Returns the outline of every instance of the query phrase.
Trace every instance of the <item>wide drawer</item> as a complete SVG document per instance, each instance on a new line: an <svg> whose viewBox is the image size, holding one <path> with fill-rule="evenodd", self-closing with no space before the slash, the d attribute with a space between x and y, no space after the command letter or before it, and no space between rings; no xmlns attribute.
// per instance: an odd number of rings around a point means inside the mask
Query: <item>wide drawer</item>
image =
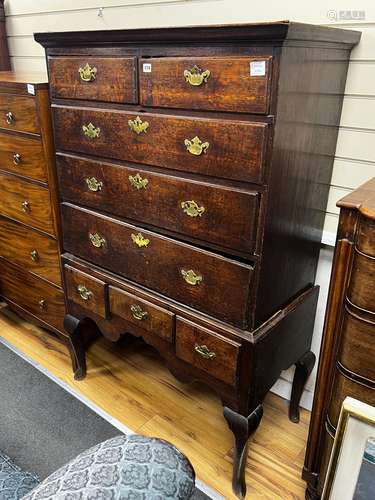
<svg viewBox="0 0 375 500"><path fill-rule="evenodd" d="M375 300L373 291L373 287L375 282L375 257L371 257L356 251L352 268L348 293L348 297L351 302L358 307L366 310L375 313Z"/></svg>
<svg viewBox="0 0 375 500"><path fill-rule="evenodd" d="M16 222L6 219L0 217L0 255L26 269L56 284L61 285L61 277L59 261L59 254L57 241L53 238L42 234L37 231Z"/></svg>
<svg viewBox="0 0 375 500"><path fill-rule="evenodd" d="M0 169L16 173L26 177L45 182L47 182L46 164L45 166L43 147L40 139L5 133L0 133Z"/></svg>
<svg viewBox="0 0 375 500"><path fill-rule="evenodd" d="M167 310L140 298L133 294L111 286L109 288L109 296L110 310L111 314L118 316L124 319L128 322L134 324L138 327L155 334L171 342L173 341L174 319L174 314Z"/></svg>
<svg viewBox="0 0 375 500"><path fill-rule="evenodd" d="M63 199L140 222L160 227L207 242L249 253L253 251L256 237L259 197L258 192L221 186L142 170L131 167L58 155L57 159L60 189Z"/></svg>
<svg viewBox="0 0 375 500"><path fill-rule="evenodd" d="M57 148L70 151L146 164L219 177L254 182L260 182L262 178L267 124L253 122L148 113L135 114L129 111L103 110L88 108L64 107L54 106L55 137Z"/></svg>
<svg viewBox="0 0 375 500"><path fill-rule="evenodd" d="M136 103L138 99L136 77L136 59L133 57L96 57L91 56L83 58L77 57L49 57L49 67L51 96L56 98L89 99L107 102L126 103Z"/></svg>
<svg viewBox="0 0 375 500"><path fill-rule="evenodd" d="M88 260L127 278L162 293L171 298L241 327L247 327L247 305L252 272L252 267L194 247L91 211L63 203L62 210L64 245L66 251Z"/></svg>
<svg viewBox="0 0 375 500"><path fill-rule="evenodd" d="M176 322L176 354L179 358L219 379L228 384L234 386L236 382L239 362L240 344L230 339L222 337L214 332L202 327L182 318L177 317Z"/></svg>
<svg viewBox="0 0 375 500"><path fill-rule="evenodd" d="M70 266L66 265L64 267L64 273L67 297L70 300L78 304L100 316L106 318L108 313L107 296L107 285L102 281L83 272L77 270Z"/></svg>
<svg viewBox="0 0 375 500"><path fill-rule="evenodd" d="M12 175L0 172L0 214L2 214L48 233L54 234L50 201L49 192L47 188L19 178Z"/></svg>
<svg viewBox="0 0 375 500"><path fill-rule="evenodd" d="M269 107L270 86L271 78L271 56L261 57L171 57L140 59L140 103L149 106L209 110L213 110L267 114Z"/></svg>
<svg viewBox="0 0 375 500"><path fill-rule="evenodd" d="M0 128L1 128L32 133L39 133L39 124L37 114L35 98L31 97L8 95L10 94L0 94Z"/></svg>
<svg viewBox="0 0 375 500"><path fill-rule="evenodd" d="M64 333L63 322L65 313L64 296L62 290L29 273L18 267L12 265L8 262L0 258L0 292L1 296L17 305L40 320Z"/></svg>

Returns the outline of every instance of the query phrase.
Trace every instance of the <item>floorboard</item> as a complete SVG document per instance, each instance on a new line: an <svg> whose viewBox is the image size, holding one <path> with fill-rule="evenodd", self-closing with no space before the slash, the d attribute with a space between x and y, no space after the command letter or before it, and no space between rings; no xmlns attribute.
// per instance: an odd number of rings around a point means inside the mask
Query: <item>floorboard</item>
<svg viewBox="0 0 375 500"><path fill-rule="evenodd" d="M184 384L176 380L165 367L156 352L141 341L112 343L103 338L97 341L88 352L88 376L82 381L78 382L73 379L68 355L64 346L48 333L24 321L3 306L0 315L0 336L30 358L135 432L160 437L172 442L188 456L196 471L198 478L220 493L226 499L236 499L231 490L231 471L233 454L232 437L223 418L221 402L212 391L198 383ZM310 412L301 409L301 422L297 425L288 421L286 401L271 393L267 396L262 422L249 448L249 457L246 470L247 490L247 499L268 499L272 500L303 499L305 484L300 477L308 428Z"/></svg>

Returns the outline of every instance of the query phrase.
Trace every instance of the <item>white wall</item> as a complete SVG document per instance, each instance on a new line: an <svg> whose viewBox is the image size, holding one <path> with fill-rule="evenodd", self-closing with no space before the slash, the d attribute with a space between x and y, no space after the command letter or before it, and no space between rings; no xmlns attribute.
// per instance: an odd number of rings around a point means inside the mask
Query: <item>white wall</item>
<svg viewBox="0 0 375 500"><path fill-rule="evenodd" d="M33 39L33 32L132 28L275 21L282 19L362 30L362 42L353 50L348 75L342 116L326 217L323 241L330 245L334 244L338 215L336 201L351 190L375 175L375 54L375 0L363 0L359 6L354 2L349 5L337 0L308 2L279 0L74 0L5 0L5 7L9 46L13 68L18 70L45 71L44 51ZM333 250L323 249L320 258L317 282L322 286L314 337L314 350L318 353ZM280 394L288 394L292 372L285 373L275 388ZM306 405L310 406L314 377L311 377L304 399ZM358 10L364 12L364 19L358 19ZM352 19L344 20L348 15L347 10Z"/></svg>

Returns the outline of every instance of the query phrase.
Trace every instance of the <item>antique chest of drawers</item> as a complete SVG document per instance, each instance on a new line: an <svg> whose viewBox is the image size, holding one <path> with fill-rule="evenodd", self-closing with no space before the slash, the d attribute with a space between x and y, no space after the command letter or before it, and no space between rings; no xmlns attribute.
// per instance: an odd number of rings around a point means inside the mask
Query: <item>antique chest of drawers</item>
<svg viewBox="0 0 375 500"><path fill-rule="evenodd" d="M306 497L313 499L320 498L322 491L342 403L348 395L375 406L375 203L375 178L374 178L338 202L340 209L339 229L336 245L319 366L318 376L303 475L308 484Z"/></svg>
<svg viewBox="0 0 375 500"><path fill-rule="evenodd" d="M1 72L0 77L0 295L11 307L31 321L52 331L69 344L69 339L64 330L63 323L65 308L60 265L58 207L56 193L56 180L54 151L48 92L48 85L42 75Z"/></svg>
<svg viewBox="0 0 375 500"><path fill-rule="evenodd" d="M225 416L236 438L233 485L238 496L245 495L244 471L248 438L261 421L263 398L285 368L297 364L289 416L298 422L298 405L304 384L315 362L310 349L318 290L314 283L349 55L359 33L283 22L257 25L39 34L34 37L46 48L55 136L63 231L63 263L68 309L65 326L76 349L75 375L79 378L85 375L84 342L99 333L114 341L126 333L142 337L158 350L173 373L185 380L199 380L211 386L222 398Z"/></svg>

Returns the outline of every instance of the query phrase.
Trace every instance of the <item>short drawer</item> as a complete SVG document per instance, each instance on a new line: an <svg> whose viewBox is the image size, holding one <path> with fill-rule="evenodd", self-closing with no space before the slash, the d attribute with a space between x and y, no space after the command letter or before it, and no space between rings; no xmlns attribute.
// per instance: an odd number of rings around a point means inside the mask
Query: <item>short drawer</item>
<svg viewBox="0 0 375 500"><path fill-rule="evenodd" d="M254 182L261 182L266 144L267 124L239 120L198 118L198 117L148 113L134 113L130 111L104 110L55 106L53 111L55 127L55 136L57 148L70 151L168 168L218 177Z"/></svg>
<svg viewBox="0 0 375 500"><path fill-rule="evenodd" d="M109 286L109 296L110 310L111 314L118 316L135 325L145 330L153 333L171 342L173 341L174 314L167 310L138 297L136 295L126 292L115 287Z"/></svg>
<svg viewBox="0 0 375 500"><path fill-rule="evenodd" d="M348 298L356 306L371 312L375 314L375 302L373 288L375 281L375 257L371 257L356 251L354 257L348 292Z"/></svg>
<svg viewBox="0 0 375 500"><path fill-rule="evenodd" d="M357 248L365 254L370 256L375 257L375 221L366 217L362 217L358 228L357 237Z"/></svg>
<svg viewBox="0 0 375 500"><path fill-rule="evenodd" d="M43 148L41 140L14 134L0 133L0 166L2 170L16 173L23 176L44 182L47 182L46 164L45 164Z"/></svg>
<svg viewBox="0 0 375 500"><path fill-rule="evenodd" d="M107 285L102 281L78 270L70 266L66 265L64 267L64 272L67 298L75 303L96 314L104 318L107 318Z"/></svg>
<svg viewBox="0 0 375 500"><path fill-rule="evenodd" d="M100 214L65 203L62 203L62 213L64 244L65 250L156 291L221 319L239 326L247 326L247 305L253 267L163 236Z"/></svg>
<svg viewBox="0 0 375 500"><path fill-rule="evenodd" d="M106 102L127 103L136 103L138 99L137 91L136 74L137 70L135 57L94 57L90 56L85 58L77 57L50 57L48 62L49 67L51 96L57 98L82 99L88 99Z"/></svg>
<svg viewBox="0 0 375 500"><path fill-rule="evenodd" d="M61 274L60 270L58 245L55 239L16 222L6 219L0 217L0 255L24 268L24 269L34 273L53 283L61 285Z"/></svg>
<svg viewBox="0 0 375 500"><path fill-rule="evenodd" d="M143 105L161 107L227 111L267 114L269 109L270 84L271 80L271 56L260 57L256 56L244 57L171 57L140 59L140 101Z"/></svg>
<svg viewBox="0 0 375 500"><path fill-rule="evenodd" d="M345 368L352 372L375 382L375 317L374 322L356 315L350 311L346 310L344 314L339 353L339 360Z"/></svg>
<svg viewBox="0 0 375 500"><path fill-rule="evenodd" d="M0 173L0 214L4 215L51 234L54 234L49 192L48 188L33 183L14 176L10 174Z"/></svg>
<svg viewBox="0 0 375 500"><path fill-rule="evenodd" d="M257 224L260 195L255 191L225 187L220 185L161 174L125 166L58 155L57 160L60 190L64 200L81 204L136 221L173 231L206 242L249 253L253 252L256 239Z"/></svg>
<svg viewBox="0 0 375 500"><path fill-rule="evenodd" d="M177 317L176 322L176 353L177 357L220 380L232 386L236 385L238 369L240 349L241 345L233 340L223 337L216 333L184 319Z"/></svg>
<svg viewBox="0 0 375 500"><path fill-rule="evenodd" d="M5 299L17 305L40 320L64 333L63 322L65 312L64 295L62 290L31 274L19 267L15 266L0 257L0 295Z"/></svg>
<svg viewBox="0 0 375 500"><path fill-rule="evenodd" d="M25 132L34 133L39 133L40 131L39 123L37 114L35 97L17 96L6 94L0 94L0 128Z"/></svg>

